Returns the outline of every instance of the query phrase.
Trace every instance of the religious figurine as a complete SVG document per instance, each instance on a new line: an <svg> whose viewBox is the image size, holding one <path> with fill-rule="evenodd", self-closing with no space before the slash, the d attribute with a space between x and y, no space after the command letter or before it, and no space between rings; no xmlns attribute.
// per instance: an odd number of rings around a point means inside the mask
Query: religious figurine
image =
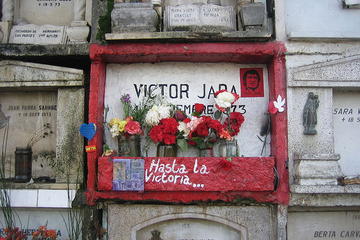
<svg viewBox="0 0 360 240"><path fill-rule="evenodd" d="M154 231L151 231L152 236L150 240L163 240L160 236L161 232L157 230L152 230Z"/></svg>
<svg viewBox="0 0 360 240"><path fill-rule="evenodd" d="M316 135L317 133L315 126L317 123L317 109L319 105L318 95L314 95L314 93L313 92L309 92L308 96L303 112L303 117L304 135Z"/></svg>

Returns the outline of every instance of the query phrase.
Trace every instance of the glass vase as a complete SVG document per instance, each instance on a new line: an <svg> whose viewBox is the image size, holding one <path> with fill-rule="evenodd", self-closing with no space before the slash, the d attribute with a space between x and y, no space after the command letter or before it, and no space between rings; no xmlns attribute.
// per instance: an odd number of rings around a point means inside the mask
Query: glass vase
<svg viewBox="0 0 360 240"><path fill-rule="evenodd" d="M238 157L239 155L239 151L238 144L236 139L232 139L234 140L225 140L221 141L219 147L218 152L219 150L219 156L222 157Z"/></svg>
<svg viewBox="0 0 360 240"><path fill-rule="evenodd" d="M132 135L130 136L118 136L118 154L119 156L128 157L141 157L141 145L140 136L138 135Z"/></svg>
<svg viewBox="0 0 360 240"><path fill-rule="evenodd" d="M24 148L16 147L15 156L15 181L18 182L29 182L32 176L32 149L30 148Z"/></svg>
<svg viewBox="0 0 360 240"><path fill-rule="evenodd" d="M208 148L204 149L199 149L199 157L214 157L214 155L213 148Z"/></svg>
<svg viewBox="0 0 360 240"><path fill-rule="evenodd" d="M157 145L157 157L176 157L177 155L177 145L173 144L172 145L166 144L161 144L161 143Z"/></svg>

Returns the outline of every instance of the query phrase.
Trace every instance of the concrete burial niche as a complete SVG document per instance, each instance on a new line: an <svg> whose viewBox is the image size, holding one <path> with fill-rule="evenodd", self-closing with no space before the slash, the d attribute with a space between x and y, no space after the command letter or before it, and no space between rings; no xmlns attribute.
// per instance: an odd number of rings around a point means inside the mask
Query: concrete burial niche
<svg viewBox="0 0 360 240"><path fill-rule="evenodd" d="M1 124L0 135L1 143L7 142L2 146L6 153L4 157L6 170L5 177L17 182L27 182L32 178L37 182L65 183L67 174L70 174L70 182L76 182L77 178L82 179L81 171L83 150L83 141L78 133L78 129L83 120L83 105L84 101L83 78L82 70L16 61L0 61L0 110Z"/></svg>
<svg viewBox="0 0 360 240"><path fill-rule="evenodd" d="M2 42L7 42L7 37L9 43L24 44L40 44L44 45L49 44L80 43L85 43L90 30L89 27L90 23L85 19L91 19L91 0L45 0L41 1L33 0L3 0L1 29L3 33L3 37Z"/></svg>
<svg viewBox="0 0 360 240"><path fill-rule="evenodd" d="M359 122L360 56L357 55L327 62L293 68L289 70L288 85L290 90L288 92L289 106L292 106L289 111L289 154L295 161L296 183L303 185L337 185L337 178L344 176L357 175L360 170L358 159L359 148L356 140L359 132ZM319 106L317 110L317 115L316 134L312 135L307 135L303 134L304 129L303 124L303 110L310 92L317 94L319 101Z"/></svg>
<svg viewBox="0 0 360 240"><path fill-rule="evenodd" d="M161 239L171 240L184 239L190 239L239 240L260 239L264 240L273 239L274 235L272 224L274 220L272 214L273 208L265 206L254 206L250 207L230 206L226 207L212 206L203 207L195 206L148 205L129 205L125 206L112 204L108 206L109 240L138 240Z"/></svg>

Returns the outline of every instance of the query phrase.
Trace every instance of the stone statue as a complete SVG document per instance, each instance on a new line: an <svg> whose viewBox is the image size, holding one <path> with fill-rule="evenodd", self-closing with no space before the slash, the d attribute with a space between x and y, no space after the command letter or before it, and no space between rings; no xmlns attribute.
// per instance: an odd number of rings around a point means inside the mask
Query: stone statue
<svg viewBox="0 0 360 240"><path fill-rule="evenodd" d="M152 236L151 239L148 240L163 240L160 236L161 232L157 230L152 230L154 231L151 231Z"/></svg>
<svg viewBox="0 0 360 240"><path fill-rule="evenodd" d="M317 133L315 127L317 123L317 109L319 106L319 102L318 95L314 95L314 93L313 92L309 92L308 96L303 112L303 117L304 135L316 135Z"/></svg>

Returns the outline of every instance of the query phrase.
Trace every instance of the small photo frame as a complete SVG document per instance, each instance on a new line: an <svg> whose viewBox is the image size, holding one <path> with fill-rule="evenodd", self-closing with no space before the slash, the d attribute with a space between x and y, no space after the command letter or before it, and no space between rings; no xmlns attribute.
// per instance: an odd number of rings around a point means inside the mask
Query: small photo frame
<svg viewBox="0 0 360 240"><path fill-rule="evenodd" d="M241 68L240 71L240 77L241 93L241 97L264 97L264 86L263 73L263 69L261 68Z"/></svg>

